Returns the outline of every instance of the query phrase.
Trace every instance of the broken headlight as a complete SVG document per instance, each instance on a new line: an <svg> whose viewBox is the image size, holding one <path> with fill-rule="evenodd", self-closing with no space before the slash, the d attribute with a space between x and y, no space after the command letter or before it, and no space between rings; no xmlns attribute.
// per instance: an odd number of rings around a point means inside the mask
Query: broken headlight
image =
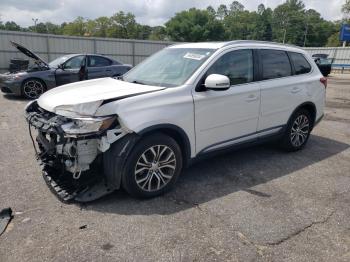
<svg viewBox="0 0 350 262"><path fill-rule="evenodd" d="M85 118L78 118L72 119L72 122L67 123L61 126L63 130L66 134L73 135L84 134L95 133L103 131L109 128L116 121L117 117L116 116L110 116L112 117L107 117Z"/></svg>

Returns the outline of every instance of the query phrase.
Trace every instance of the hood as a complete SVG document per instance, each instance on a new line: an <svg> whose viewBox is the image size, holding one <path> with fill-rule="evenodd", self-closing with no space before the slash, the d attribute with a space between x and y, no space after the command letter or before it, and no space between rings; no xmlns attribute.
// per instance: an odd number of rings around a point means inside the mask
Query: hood
<svg viewBox="0 0 350 262"><path fill-rule="evenodd" d="M34 60L44 64L46 66L48 66L48 64L42 59L37 55L25 47L12 41L10 41L13 46L15 47L21 52L28 57L34 59Z"/></svg>
<svg viewBox="0 0 350 262"><path fill-rule="evenodd" d="M161 90L166 88L153 86L143 85L126 82L112 78L99 78L101 79L90 80L73 83L52 89L40 96L38 100L39 106L48 111L55 112L56 107L60 106L80 105L100 101L102 102L106 100L115 100L142 94Z"/></svg>

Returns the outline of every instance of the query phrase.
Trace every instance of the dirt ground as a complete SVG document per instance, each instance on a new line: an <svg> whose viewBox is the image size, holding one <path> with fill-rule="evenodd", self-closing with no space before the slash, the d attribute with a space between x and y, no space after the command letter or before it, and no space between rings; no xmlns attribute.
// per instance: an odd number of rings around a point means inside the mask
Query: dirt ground
<svg viewBox="0 0 350 262"><path fill-rule="evenodd" d="M28 134L28 129L23 116L23 108L27 101L14 97L0 95L0 208L11 207L14 212L14 218L4 234L0 236L0 261L206 261L350 261L350 75L334 75L329 78L325 119L315 128L307 146L302 152L286 153L268 145L250 148L215 157L199 163L184 171L174 190L164 196L144 201L134 199L121 191L86 205L64 205L50 192L42 178Z"/></svg>

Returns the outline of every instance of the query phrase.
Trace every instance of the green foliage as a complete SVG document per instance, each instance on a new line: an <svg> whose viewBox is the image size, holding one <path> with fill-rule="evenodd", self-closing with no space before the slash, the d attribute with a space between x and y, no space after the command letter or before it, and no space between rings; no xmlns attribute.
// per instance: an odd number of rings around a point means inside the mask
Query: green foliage
<svg viewBox="0 0 350 262"><path fill-rule="evenodd" d="M104 16L93 19L86 19L78 16L74 21L57 25L49 22L45 23L40 22L35 26L23 28L12 21L2 22L0 18L0 29L4 30L21 31L79 36L106 37L132 39L166 40L181 41L218 41L223 40L246 39L282 42L304 46L337 46L341 44L338 39L341 24L350 21L343 21L333 22L324 20L316 10L306 9L302 0L287 0L273 10L260 4L255 11L248 11L239 1L234 1L228 6L223 4L219 5L216 10L210 5L204 10L193 8L178 13L162 26L153 27L137 23L134 14L120 11L109 17ZM346 15L350 15L350 0L346 0L342 10Z"/></svg>
<svg viewBox="0 0 350 262"><path fill-rule="evenodd" d="M342 12L346 14L350 14L350 0L346 0L342 7Z"/></svg>
<svg viewBox="0 0 350 262"><path fill-rule="evenodd" d="M167 33L172 40L179 41L193 42L202 41L207 41L224 40L224 28L223 24L218 21L215 16L210 13L206 10L201 10L194 8L192 8L187 11L183 11L178 13L165 24Z"/></svg>

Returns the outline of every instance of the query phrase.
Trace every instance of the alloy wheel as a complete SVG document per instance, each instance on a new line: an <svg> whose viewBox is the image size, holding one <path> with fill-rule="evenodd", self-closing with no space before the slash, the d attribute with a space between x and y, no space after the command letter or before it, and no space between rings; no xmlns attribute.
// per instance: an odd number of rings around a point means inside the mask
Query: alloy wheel
<svg viewBox="0 0 350 262"><path fill-rule="evenodd" d="M165 145L154 145L145 150L141 155L138 160L136 164L134 173L136 182L139 188L145 191L150 192L157 191L161 189L168 184L171 180L175 172L176 168L176 159L174 151L169 147Z"/></svg>
<svg viewBox="0 0 350 262"><path fill-rule="evenodd" d="M309 126L309 121L308 117L302 114L297 117L294 122L291 129L290 139L292 144L294 147L298 147L304 144L309 134L310 124Z"/></svg>
<svg viewBox="0 0 350 262"><path fill-rule="evenodd" d="M25 96L29 98L34 99L38 98L40 95L44 93L44 87L42 83L40 81L36 80L29 80L24 83L23 90Z"/></svg>

